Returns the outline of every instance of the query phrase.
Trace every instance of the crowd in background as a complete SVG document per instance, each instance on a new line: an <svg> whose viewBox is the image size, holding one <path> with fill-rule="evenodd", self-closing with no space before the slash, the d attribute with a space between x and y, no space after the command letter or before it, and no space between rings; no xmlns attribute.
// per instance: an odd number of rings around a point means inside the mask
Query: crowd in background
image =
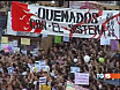
<svg viewBox="0 0 120 90"><path fill-rule="evenodd" d="M104 46L100 45L100 42L94 39L90 42L89 39L71 38L69 42L62 42L61 44L57 44L53 43L53 44L46 53L41 47L38 51L38 56L35 56L29 53L26 55L23 54L18 52L13 54L6 53L3 51L0 52L0 90L39 90L39 77L46 76L47 80L46 85L52 86L52 90L65 90L66 86L66 82L69 81L74 83L74 74L70 72L70 68L71 66L75 66L80 67L80 73L88 73L90 74L89 85L83 85L81 86L92 90L119 90L120 88L120 87L115 85L111 85L107 83L104 83L97 79L96 78L96 74L103 73L119 73L120 71L120 65L119 61L120 55L117 51L112 50L111 52L111 46ZM38 60L45 60L50 69L49 71L45 71L41 70L40 72L31 72L31 70L34 65L35 61L37 61ZM83 61L85 60L83 59L85 55L89 55L91 60L87 63ZM103 57L106 61L104 63L100 63L98 59L99 57ZM14 71L13 70L13 74L9 74L8 69L8 67L12 67ZM74 58L78 59L76 60L78 61L74 61Z"/></svg>
<svg viewBox="0 0 120 90"><path fill-rule="evenodd" d="M9 2L11 1L0 1L0 9L4 8L9 7L11 3Z"/></svg>

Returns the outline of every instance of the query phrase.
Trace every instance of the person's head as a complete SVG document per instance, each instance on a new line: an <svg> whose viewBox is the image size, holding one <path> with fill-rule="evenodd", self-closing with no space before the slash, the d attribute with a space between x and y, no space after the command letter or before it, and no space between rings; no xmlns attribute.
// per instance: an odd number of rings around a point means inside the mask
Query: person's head
<svg viewBox="0 0 120 90"><path fill-rule="evenodd" d="M30 58L28 62L31 64L33 63L31 59Z"/></svg>
<svg viewBox="0 0 120 90"><path fill-rule="evenodd" d="M61 75L59 78L61 83L64 82L64 77Z"/></svg>
<svg viewBox="0 0 120 90"><path fill-rule="evenodd" d="M83 43L82 50L86 50L87 48L85 44L84 45Z"/></svg>
<svg viewBox="0 0 120 90"><path fill-rule="evenodd" d="M44 74L44 76L48 77L46 76L48 76L48 72L45 71Z"/></svg>
<svg viewBox="0 0 120 90"><path fill-rule="evenodd" d="M92 45L89 45L89 49L92 49Z"/></svg>
<svg viewBox="0 0 120 90"><path fill-rule="evenodd" d="M58 50L57 47L54 47L53 50L55 52L59 51Z"/></svg>
<svg viewBox="0 0 120 90"><path fill-rule="evenodd" d="M45 50L44 49L40 52L43 54L45 54Z"/></svg>
<svg viewBox="0 0 120 90"><path fill-rule="evenodd" d="M61 82L58 86L58 90L64 90L62 83Z"/></svg>
<svg viewBox="0 0 120 90"><path fill-rule="evenodd" d="M107 65L108 64L110 63L110 59L108 57L106 60Z"/></svg>
<svg viewBox="0 0 120 90"><path fill-rule="evenodd" d="M62 60L60 59L62 58L59 54L58 59L58 60Z"/></svg>
<svg viewBox="0 0 120 90"><path fill-rule="evenodd" d="M85 65L83 68L84 70L84 72L88 72L89 71L88 66Z"/></svg>
<svg viewBox="0 0 120 90"><path fill-rule="evenodd" d="M67 59L70 63L72 61L72 57L70 56L68 56Z"/></svg>
<svg viewBox="0 0 120 90"><path fill-rule="evenodd" d="M118 60L116 63L116 67L120 68L120 62Z"/></svg>
<svg viewBox="0 0 120 90"><path fill-rule="evenodd" d="M57 71L56 68L54 72L56 74L54 75L59 75L58 69Z"/></svg>
<svg viewBox="0 0 120 90"><path fill-rule="evenodd" d="M14 80L13 80L12 84L15 86L17 82Z"/></svg>
<svg viewBox="0 0 120 90"><path fill-rule="evenodd" d="M52 87L57 88L58 87L58 83L55 79L51 84Z"/></svg>
<svg viewBox="0 0 120 90"><path fill-rule="evenodd" d="M73 82L74 78L74 74L69 74L68 77L68 81L69 81Z"/></svg>
<svg viewBox="0 0 120 90"><path fill-rule="evenodd" d="M42 50L38 50L37 54L40 56L42 54L41 51Z"/></svg>
<svg viewBox="0 0 120 90"><path fill-rule="evenodd" d="M72 55L72 51L69 50L68 53L68 55Z"/></svg>
<svg viewBox="0 0 120 90"><path fill-rule="evenodd" d="M3 65L3 64L0 60L0 69Z"/></svg>

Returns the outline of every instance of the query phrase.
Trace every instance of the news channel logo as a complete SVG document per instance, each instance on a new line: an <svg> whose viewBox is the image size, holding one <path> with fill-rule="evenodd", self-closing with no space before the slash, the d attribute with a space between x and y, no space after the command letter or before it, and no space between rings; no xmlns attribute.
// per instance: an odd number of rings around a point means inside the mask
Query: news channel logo
<svg viewBox="0 0 120 90"><path fill-rule="evenodd" d="M96 78L99 79L111 79L111 74L96 74Z"/></svg>

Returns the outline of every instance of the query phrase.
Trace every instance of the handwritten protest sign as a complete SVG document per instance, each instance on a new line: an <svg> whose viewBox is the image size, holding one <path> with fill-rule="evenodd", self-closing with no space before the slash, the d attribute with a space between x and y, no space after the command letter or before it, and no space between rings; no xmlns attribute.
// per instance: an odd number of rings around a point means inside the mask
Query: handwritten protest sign
<svg viewBox="0 0 120 90"><path fill-rule="evenodd" d="M75 84L76 84L89 85L89 73L75 73Z"/></svg>
<svg viewBox="0 0 120 90"><path fill-rule="evenodd" d="M7 70L8 70L8 74L11 74L9 75L13 74L14 70L14 68L12 67L8 67Z"/></svg>
<svg viewBox="0 0 120 90"><path fill-rule="evenodd" d="M43 84L45 85L42 85L42 90L51 90L51 87L47 85Z"/></svg>
<svg viewBox="0 0 120 90"><path fill-rule="evenodd" d="M79 73L80 71L80 67L70 67L70 72L73 73Z"/></svg>
<svg viewBox="0 0 120 90"><path fill-rule="evenodd" d="M2 37L1 39L1 43L8 43L8 37Z"/></svg>
<svg viewBox="0 0 120 90"><path fill-rule="evenodd" d="M63 39L64 42L69 42L69 37L64 36Z"/></svg>
<svg viewBox="0 0 120 90"><path fill-rule="evenodd" d="M100 45L110 45L110 39L108 38L103 37L101 38L100 39Z"/></svg>
<svg viewBox="0 0 120 90"><path fill-rule="evenodd" d="M13 41L13 46L18 46L18 41L16 40Z"/></svg>
<svg viewBox="0 0 120 90"><path fill-rule="evenodd" d="M30 45L30 39L28 38L21 38L21 44L26 45Z"/></svg>
<svg viewBox="0 0 120 90"><path fill-rule="evenodd" d="M37 72L41 71L41 70L45 71L49 71L50 69L51 68L47 65L46 64L45 60L41 60L39 61L35 61L35 67L34 71Z"/></svg>
<svg viewBox="0 0 120 90"><path fill-rule="evenodd" d="M66 90L90 90L86 88L84 88L81 86L76 85L73 83L69 81L67 81L67 83Z"/></svg>
<svg viewBox="0 0 120 90"><path fill-rule="evenodd" d="M114 50L119 51L119 44L118 40L111 40L111 50Z"/></svg>
<svg viewBox="0 0 120 90"><path fill-rule="evenodd" d="M55 36L55 43L61 44L62 40L62 37L60 36Z"/></svg>

